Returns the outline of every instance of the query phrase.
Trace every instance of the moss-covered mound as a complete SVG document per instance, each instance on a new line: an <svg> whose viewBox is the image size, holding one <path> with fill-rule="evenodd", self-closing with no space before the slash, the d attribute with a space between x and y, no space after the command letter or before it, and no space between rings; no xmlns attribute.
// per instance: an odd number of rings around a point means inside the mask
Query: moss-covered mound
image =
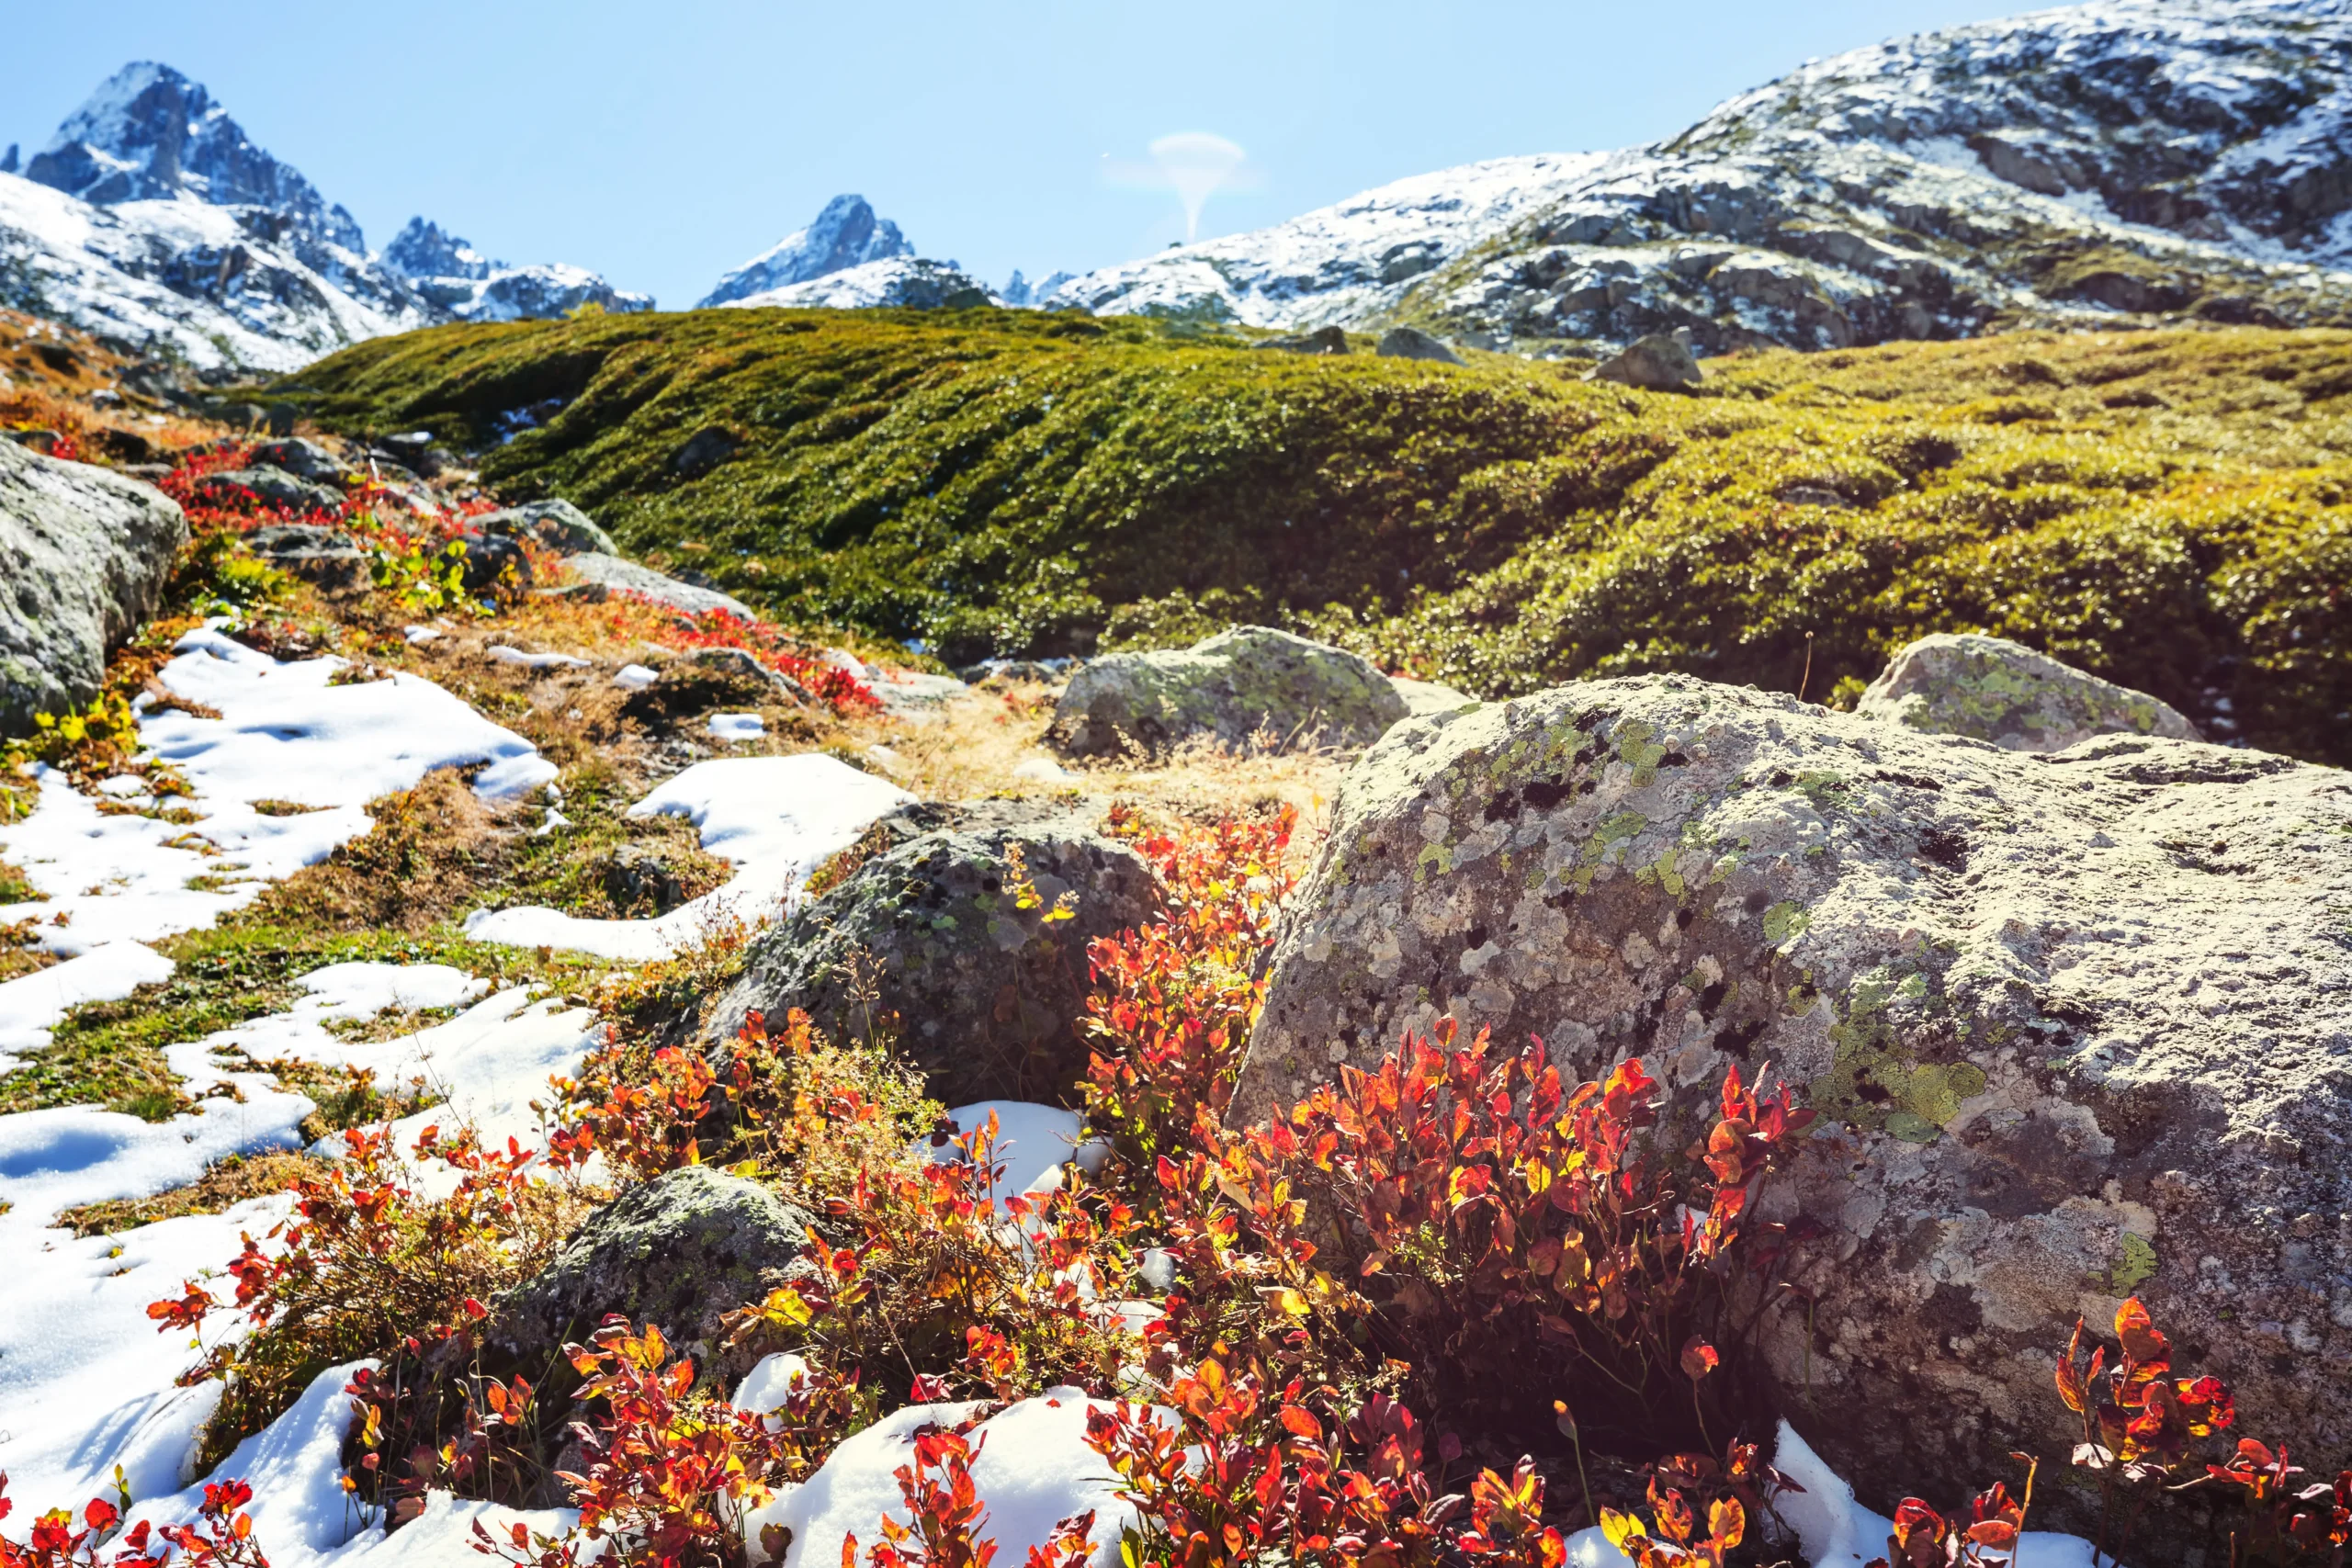
<svg viewBox="0 0 2352 1568"><path fill-rule="evenodd" d="M2215 735L2340 761L2352 748L2352 332L2250 329L2001 337L1807 355L1781 352L1712 360L1699 396L1649 394L1581 381L1582 367L1481 355L1467 367L1351 355L1295 356L1168 324L1005 311L718 311L437 329L361 345L301 372L296 390L324 423L349 431L427 427L483 454L484 476L511 493L559 494L590 508L632 552L686 568L796 621L840 621L933 645L948 660L1193 639L1228 619L1286 625L1343 642L1388 665L1499 696L1579 676L1671 670L1824 695L1874 675L1891 649L1927 631L1978 629L2009 637L2170 702Z"/></svg>

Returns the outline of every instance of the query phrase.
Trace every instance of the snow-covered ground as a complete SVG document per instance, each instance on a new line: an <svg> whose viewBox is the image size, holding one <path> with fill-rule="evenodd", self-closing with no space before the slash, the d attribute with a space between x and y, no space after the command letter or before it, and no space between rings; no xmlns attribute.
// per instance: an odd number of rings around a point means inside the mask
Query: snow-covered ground
<svg viewBox="0 0 2352 1568"><path fill-rule="evenodd" d="M634 818L665 814L684 817L699 828L704 849L736 864L736 874L725 886L659 917L643 919L592 919L537 906L477 912L466 920L466 933L477 941L583 952L614 960L645 962L665 958L738 921L750 925L773 918L824 860L853 843L870 823L915 799L899 787L822 754L726 759L697 763L665 782L628 810Z"/></svg>
<svg viewBox="0 0 2352 1568"><path fill-rule="evenodd" d="M0 828L0 856L22 871L39 897L0 908L0 923L33 919L37 946L71 961L0 986L0 1055L46 1044L48 1030L70 1005L126 996L136 985L167 977L171 964L141 943L207 925L369 829L365 802L414 784L435 768L481 764L473 787L487 799L514 796L555 777L556 770L528 741L492 723L434 682L405 673L363 683L332 684L346 662L334 657L285 664L208 629L186 635L158 678L170 692L220 713L204 718L175 709L141 713L141 744L181 773L194 794L154 798L135 773L104 781L95 795L75 791L61 773L40 772L36 808L20 822Z"/></svg>

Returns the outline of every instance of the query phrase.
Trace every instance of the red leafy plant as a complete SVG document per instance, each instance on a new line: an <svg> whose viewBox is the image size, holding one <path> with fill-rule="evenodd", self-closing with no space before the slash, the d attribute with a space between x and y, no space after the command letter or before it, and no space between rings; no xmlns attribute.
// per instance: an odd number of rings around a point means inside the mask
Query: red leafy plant
<svg viewBox="0 0 2352 1568"><path fill-rule="evenodd" d="M0 1535L0 1568L158 1568L175 1548L192 1568L269 1568L244 1507L254 1495L251 1486L242 1480L206 1483L197 1526L167 1525L158 1529L142 1519L118 1534L129 1499L117 1472L118 1502L92 1498L82 1510L78 1529L74 1514L62 1507L40 1515L28 1540L21 1544ZM0 1520L13 1511L13 1501L5 1495L6 1477L0 1473Z"/></svg>

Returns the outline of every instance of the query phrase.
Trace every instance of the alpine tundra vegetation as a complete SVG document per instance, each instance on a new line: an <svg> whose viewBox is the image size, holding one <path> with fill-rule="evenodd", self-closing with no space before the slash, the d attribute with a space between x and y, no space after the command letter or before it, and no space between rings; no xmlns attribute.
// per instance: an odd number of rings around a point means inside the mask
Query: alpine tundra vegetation
<svg viewBox="0 0 2352 1568"><path fill-rule="evenodd" d="M2318 1568L2352 1537L2352 310L2345 0L2102 0L1815 62L1654 147L1474 164L1121 267L990 290L849 195L675 313L568 266L507 267L421 218L384 250L175 70L129 66L0 185L0 1568Z"/></svg>

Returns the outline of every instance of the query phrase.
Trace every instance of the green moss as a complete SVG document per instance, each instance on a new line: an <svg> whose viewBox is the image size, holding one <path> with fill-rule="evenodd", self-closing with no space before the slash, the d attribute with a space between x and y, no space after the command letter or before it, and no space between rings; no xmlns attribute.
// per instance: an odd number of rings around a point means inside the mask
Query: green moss
<svg viewBox="0 0 2352 1568"><path fill-rule="evenodd" d="M2337 591L2352 570L2352 332L2250 329L2004 336L1807 355L1776 352L1711 360L1701 397L1652 396L1577 380L1575 369L1482 355L1470 367L1250 352L1222 329L998 311L719 311L442 328L355 346L269 391L347 431L427 427L482 452L485 476L513 494L560 493L592 509L635 554L697 570L784 617L929 641L947 660L1188 642L1232 620L1256 619L1338 639L1382 663L1501 698L1573 679L1669 669L1785 691L1849 696L1903 643L1932 630L2007 635L2210 720L2218 697L2256 746L2352 762L2352 603ZM687 436L710 427L741 441L733 459L688 478L672 461ZM2096 255L2052 252L2052 288L2120 272ZM502 415L553 399L562 409L502 446Z"/></svg>

